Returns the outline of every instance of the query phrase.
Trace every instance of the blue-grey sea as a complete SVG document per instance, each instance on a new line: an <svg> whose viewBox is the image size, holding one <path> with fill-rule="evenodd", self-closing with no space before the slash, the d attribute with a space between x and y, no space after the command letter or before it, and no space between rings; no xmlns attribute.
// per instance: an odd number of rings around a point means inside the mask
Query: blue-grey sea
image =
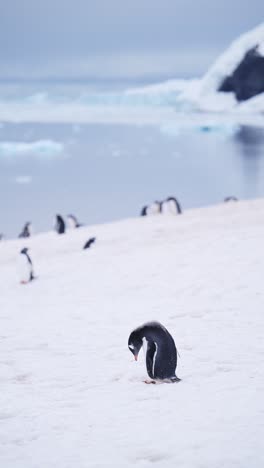
<svg viewBox="0 0 264 468"><path fill-rule="evenodd" d="M184 209L209 205L222 202L224 198L231 195L241 199L247 199L264 196L264 130L260 127L237 125L229 129L225 127L189 126L173 131L173 119L163 124L154 122L141 124L134 118L132 122L122 123L122 119L105 122L91 119L87 122L53 122L42 119L41 108L39 121L13 117L10 121L0 120L0 230L6 238L18 236L25 221L32 221L35 233L52 229L55 214L59 212L63 216L73 212L83 224L101 223L128 217L138 216L143 205L172 196L177 197ZM41 86L30 89L30 84L26 86L0 86L1 107L16 103L19 110L19 100L29 102L33 95L36 109L48 97ZM149 112L158 112L162 105L156 95L156 101L149 106ZM94 92L93 107L99 101L101 111L104 102L101 94ZM58 94L59 84L56 84L57 100L53 99L54 112L59 101L65 100L65 88L63 98ZM107 107L112 95L106 89L103 93ZM87 113L89 113L93 91L89 91ZM71 95L71 87L67 85L69 96L76 95L76 85ZM78 95L84 98L84 83ZM129 96L129 106L133 105L133 97ZM123 110L127 103L122 102ZM115 100L118 94L115 88Z"/></svg>

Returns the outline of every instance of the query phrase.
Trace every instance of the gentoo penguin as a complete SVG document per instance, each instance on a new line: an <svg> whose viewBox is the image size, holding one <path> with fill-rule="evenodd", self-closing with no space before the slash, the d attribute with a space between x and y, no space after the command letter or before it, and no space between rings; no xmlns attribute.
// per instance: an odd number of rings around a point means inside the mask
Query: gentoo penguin
<svg viewBox="0 0 264 468"><path fill-rule="evenodd" d="M155 202L148 206L147 211L147 215L155 215L161 213L161 208L162 202L156 201Z"/></svg>
<svg viewBox="0 0 264 468"><path fill-rule="evenodd" d="M144 206L141 211L140 216L146 216L147 214L147 212L148 206Z"/></svg>
<svg viewBox="0 0 264 468"><path fill-rule="evenodd" d="M62 216L57 214L56 217L55 226L55 230L56 230L58 234L62 234L65 233L65 223L62 217Z"/></svg>
<svg viewBox="0 0 264 468"><path fill-rule="evenodd" d="M32 226L30 222L27 222L24 226L22 231L19 235L18 237L21 238L26 238L31 236L32 232Z"/></svg>
<svg viewBox="0 0 264 468"><path fill-rule="evenodd" d="M224 200L224 202L237 201L238 201L238 198L234 196L228 196L230 197L226 197Z"/></svg>
<svg viewBox="0 0 264 468"><path fill-rule="evenodd" d="M165 327L158 322L148 322L137 328L130 334L128 341L128 347L134 356L135 360L137 360L140 349L144 344L146 356L146 366L148 374L152 381L145 383L156 383L156 381L172 382L173 383L181 380L176 376L177 356L177 350L173 338Z"/></svg>
<svg viewBox="0 0 264 468"><path fill-rule="evenodd" d="M83 225L79 223L76 217L77 216L75 216L71 214L70 213L67 217L68 224L70 229L78 228L82 226Z"/></svg>
<svg viewBox="0 0 264 468"><path fill-rule="evenodd" d="M19 271L20 283L22 284L26 284L35 279L34 273L33 270L33 266L32 261L28 253L28 248L23 248L20 253L19 258Z"/></svg>
<svg viewBox="0 0 264 468"><path fill-rule="evenodd" d="M141 216L145 216L154 215L161 213L161 210L162 202L156 201L151 204L152 205L144 206L141 211Z"/></svg>
<svg viewBox="0 0 264 468"><path fill-rule="evenodd" d="M85 244L83 248L84 249L90 248L90 247L96 240L96 238L94 237L89 239L88 240Z"/></svg>
<svg viewBox="0 0 264 468"><path fill-rule="evenodd" d="M162 213L171 214L181 214L182 212L181 206L180 205L178 201L175 197L169 197L164 201L162 202L161 209Z"/></svg>

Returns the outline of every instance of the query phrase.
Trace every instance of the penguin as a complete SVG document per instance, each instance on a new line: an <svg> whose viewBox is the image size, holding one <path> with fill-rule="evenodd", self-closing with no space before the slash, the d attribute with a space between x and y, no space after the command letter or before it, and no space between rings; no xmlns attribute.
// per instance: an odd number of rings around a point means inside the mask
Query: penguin
<svg viewBox="0 0 264 468"><path fill-rule="evenodd" d="M141 211L141 214L139 215L143 216L156 215L161 213L161 210L162 202L156 201L150 205L144 206Z"/></svg>
<svg viewBox="0 0 264 468"><path fill-rule="evenodd" d="M146 216L147 214L147 212L148 206L144 206L141 211L140 216Z"/></svg>
<svg viewBox="0 0 264 468"><path fill-rule="evenodd" d="M19 271L20 283L22 284L26 284L34 280L35 278L33 270L33 266L32 261L28 253L28 248L24 248L20 251L19 260Z"/></svg>
<svg viewBox="0 0 264 468"><path fill-rule="evenodd" d="M155 202L148 206L147 211L147 215L156 215L161 213L161 210L162 202L156 201Z"/></svg>
<svg viewBox="0 0 264 468"><path fill-rule="evenodd" d="M65 233L66 228L65 227L65 223L62 217L62 216L57 214L56 217L55 225L55 229L59 235Z"/></svg>
<svg viewBox="0 0 264 468"><path fill-rule="evenodd" d="M89 248L90 248L90 247L96 240L96 238L95 237L88 239L88 240L85 244L83 248L83 250Z"/></svg>
<svg viewBox="0 0 264 468"><path fill-rule="evenodd" d="M161 209L162 213L171 214L182 214L182 211L181 206L177 199L174 197L169 197L164 201L162 202Z"/></svg>
<svg viewBox="0 0 264 468"><path fill-rule="evenodd" d="M31 236L32 232L32 227L31 222L27 222L24 226L21 232L18 237L21 238L27 238Z"/></svg>
<svg viewBox="0 0 264 468"><path fill-rule="evenodd" d="M76 217L77 216L75 216L71 214L70 213L67 217L68 224L70 229L78 228L82 226L83 225L79 223Z"/></svg>
<svg viewBox="0 0 264 468"><path fill-rule="evenodd" d="M165 327L158 322L153 321L146 323L132 331L128 340L128 347L134 356L136 361L140 350L143 344L144 345L146 354L146 366L148 374L152 381L146 381L146 383L155 383L159 381L170 383L180 382L180 379L176 376L177 356L177 350L173 338Z"/></svg>
<svg viewBox="0 0 264 468"><path fill-rule="evenodd" d="M238 201L238 198L234 196L229 196L225 198L224 201L224 202L237 201Z"/></svg>

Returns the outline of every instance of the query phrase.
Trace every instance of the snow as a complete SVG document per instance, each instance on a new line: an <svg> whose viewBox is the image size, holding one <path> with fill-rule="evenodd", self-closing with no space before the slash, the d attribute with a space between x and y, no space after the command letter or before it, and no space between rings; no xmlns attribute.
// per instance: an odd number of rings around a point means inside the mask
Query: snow
<svg viewBox="0 0 264 468"><path fill-rule="evenodd" d="M39 234L29 239L3 241L0 245L0 334L1 378L0 409L0 465L5 468L140 467L157 467L204 468L263 467L264 406L263 275L264 200L222 204L217 206L187 211L181 216L164 215L131 219L104 225L84 227L59 236L54 232ZM183 380L177 384L146 385L142 382L147 376L142 351L136 363L127 347L128 336L134 328L149 320L159 320L174 337L180 355L176 374ZM19 285L16 270L18 253L24 245L29 247L37 279L28 285ZM82 245L91 235L98 238L93 248L83 251Z"/></svg>
<svg viewBox="0 0 264 468"><path fill-rule="evenodd" d="M48 157L52 157L60 155L63 151L63 144L52 140L40 140L31 142L26 142L4 141L0 142L0 157L7 158L26 156L35 156L47 158Z"/></svg>

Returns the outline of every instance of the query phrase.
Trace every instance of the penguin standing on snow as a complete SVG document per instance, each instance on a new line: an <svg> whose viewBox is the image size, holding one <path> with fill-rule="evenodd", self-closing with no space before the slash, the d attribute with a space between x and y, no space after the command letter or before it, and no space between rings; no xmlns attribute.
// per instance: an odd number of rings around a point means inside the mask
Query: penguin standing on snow
<svg viewBox="0 0 264 468"><path fill-rule="evenodd" d="M21 238L27 238L31 236L32 232L32 226L30 222L27 222L24 226L22 231L21 232L18 237Z"/></svg>
<svg viewBox="0 0 264 468"><path fill-rule="evenodd" d="M92 244L97 240L95 239L97 238L93 237L89 239L88 239L84 246L83 245L83 250L90 248Z"/></svg>
<svg viewBox="0 0 264 468"><path fill-rule="evenodd" d="M182 214L182 211L181 206L177 199L174 197L169 197L164 201L163 200L162 205L161 209L162 213L171 214Z"/></svg>
<svg viewBox="0 0 264 468"><path fill-rule="evenodd" d="M140 215L142 216L146 216L160 214L161 212L162 202L156 201L151 204L152 205L144 206L142 209Z"/></svg>
<svg viewBox="0 0 264 468"><path fill-rule="evenodd" d="M237 201L238 201L238 198L234 196L229 196L225 198L224 201L224 202Z"/></svg>
<svg viewBox="0 0 264 468"><path fill-rule="evenodd" d="M20 253L19 258L19 271L20 283L22 284L26 284L35 279L34 273L33 270L33 266L32 261L28 253L28 248L23 248Z"/></svg>
<svg viewBox="0 0 264 468"><path fill-rule="evenodd" d="M148 206L144 206L141 210L140 216L146 216L147 214L147 212Z"/></svg>
<svg viewBox="0 0 264 468"><path fill-rule="evenodd" d="M57 214L56 217L55 225L55 229L58 234L61 234L65 233L66 228L65 227L65 223L62 217L62 216Z"/></svg>
<svg viewBox="0 0 264 468"><path fill-rule="evenodd" d="M140 350L143 344L144 345L146 356L146 366L149 377L153 380L150 381L146 381L146 383L156 383L156 381L161 381L169 383L179 382L181 380L176 376L177 356L177 350L173 339L167 329L158 322L148 322L137 328L130 334L128 341L128 348L133 354L136 361Z"/></svg>
<svg viewBox="0 0 264 468"><path fill-rule="evenodd" d="M71 229L78 228L82 226L83 225L79 223L76 217L77 216L75 216L71 214L70 213L67 217L68 224Z"/></svg>

